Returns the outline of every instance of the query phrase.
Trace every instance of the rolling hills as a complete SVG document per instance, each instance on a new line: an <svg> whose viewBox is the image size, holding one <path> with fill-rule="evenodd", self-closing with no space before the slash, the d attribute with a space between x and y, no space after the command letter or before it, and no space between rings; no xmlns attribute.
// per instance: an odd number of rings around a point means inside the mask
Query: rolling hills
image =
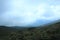
<svg viewBox="0 0 60 40"><path fill-rule="evenodd" d="M43 26L33 27L26 28L20 27L17 28L4 26L0 26L0 40L60 40L60 22L56 22L51 24L47 25L49 24Z"/></svg>

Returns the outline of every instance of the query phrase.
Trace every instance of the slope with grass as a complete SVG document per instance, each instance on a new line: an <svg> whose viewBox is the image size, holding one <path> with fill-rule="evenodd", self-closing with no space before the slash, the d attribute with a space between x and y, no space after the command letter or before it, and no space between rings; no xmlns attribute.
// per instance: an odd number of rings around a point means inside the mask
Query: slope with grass
<svg viewBox="0 0 60 40"><path fill-rule="evenodd" d="M39 26L39 27L31 27L31 28L21 28L19 27L17 30L16 28L12 28L12 27L0 26L0 40L60 40L60 22L56 22L57 23L49 24L49 25ZM20 30L20 29L22 29ZM20 29L19 29L20 28Z"/></svg>

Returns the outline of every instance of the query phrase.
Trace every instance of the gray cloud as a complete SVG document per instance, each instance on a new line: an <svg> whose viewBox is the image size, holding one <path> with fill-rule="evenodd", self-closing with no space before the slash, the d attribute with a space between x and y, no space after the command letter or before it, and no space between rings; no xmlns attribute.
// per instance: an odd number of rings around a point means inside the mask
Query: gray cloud
<svg viewBox="0 0 60 40"><path fill-rule="evenodd" d="M58 1L57 2L49 0L50 2L46 1L43 0L43 1L39 0L37 1L37 0L34 1L34 3L32 4L32 0L31 1L28 1L26 0L24 1L24 0L0 0L0 25L8 25L8 26L27 26L27 25L31 25L31 24L34 25L34 23L42 24L41 21L44 20L43 22L46 23L48 21L48 22L60 19L60 3L58 3ZM38 20L40 20L39 22L40 22L40 23L37 22ZM45 22L45 20L48 20ZM39 3L37 2L40 1ZM51 2L53 2L51 3ZM49 16L49 15L51 15ZM35 5L36 4L36 5Z"/></svg>

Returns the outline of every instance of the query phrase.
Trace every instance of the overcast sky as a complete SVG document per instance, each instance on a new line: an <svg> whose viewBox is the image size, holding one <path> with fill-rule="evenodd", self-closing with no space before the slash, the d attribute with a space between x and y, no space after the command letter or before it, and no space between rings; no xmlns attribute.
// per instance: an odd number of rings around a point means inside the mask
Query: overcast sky
<svg viewBox="0 0 60 40"><path fill-rule="evenodd" d="M0 0L0 25L4 25L13 26L25 26L29 25L33 26L35 22L35 25L40 24L42 24L42 22L45 23L53 21L58 20L60 19L60 0Z"/></svg>

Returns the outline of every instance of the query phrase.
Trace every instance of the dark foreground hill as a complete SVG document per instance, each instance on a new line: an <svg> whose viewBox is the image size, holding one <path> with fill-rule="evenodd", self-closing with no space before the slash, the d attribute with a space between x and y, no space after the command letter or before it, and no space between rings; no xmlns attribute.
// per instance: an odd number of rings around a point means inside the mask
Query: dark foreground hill
<svg viewBox="0 0 60 40"><path fill-rule="evenodd" d="M35 27L27 28L20 28L18 29L4 26L0 26L0 40L60 40L60 22L58 22L50 25L46 25L42 27L36 27L34 28ZM21 29L21 30L20 31L20 29Z"/></svg>

